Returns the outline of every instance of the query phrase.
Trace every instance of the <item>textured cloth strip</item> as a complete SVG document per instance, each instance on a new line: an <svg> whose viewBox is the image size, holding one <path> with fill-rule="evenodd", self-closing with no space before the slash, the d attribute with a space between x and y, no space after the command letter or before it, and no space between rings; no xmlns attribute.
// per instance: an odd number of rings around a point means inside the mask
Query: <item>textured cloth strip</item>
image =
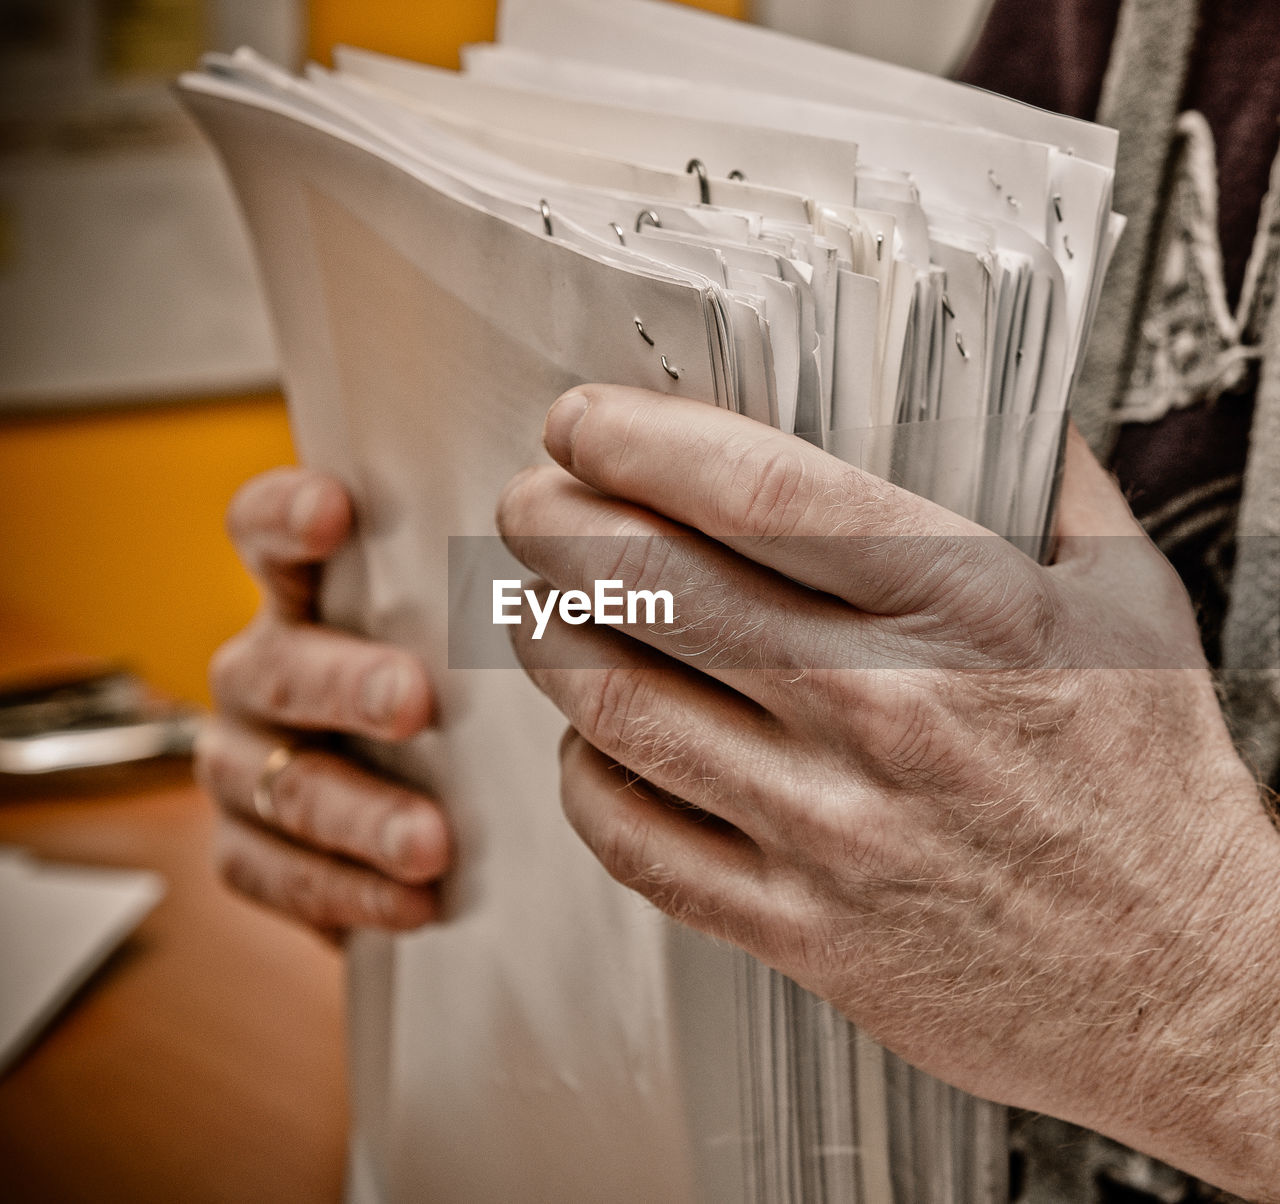
<svg viewBox="0 0 1280 1204"><path fill-rule="evenodd" d="M1099 303L1085 361L1074 391L1072 407L1077 424L1100 458L1109 455L1113 434L1112 411L1129 376L1138 330L1138 321L1154 251L1155 218L1165 199L1167 168L1197 22L1198 0L1124 0L1119 16L1116 37L1102 89L1097 120L1120 131L1113 207L1129 221L1116 249Z"/></svg>
<svg viewBox="0 0 1280 1204"><path fill-rule="evenodd" d="M1223 634L1223 669L1229 716L1242 749L1264 781L1275 784L1280 765L1280 304L1275 300L1280 284L1280 154L1272 167L1271 192L1263 208L1274 220L1260 225L1260 237L1270 239L1262 254L1255 256L1264 267L1256 303L1260 322L1262 359L1237 534L1236 560Z"/></svg>

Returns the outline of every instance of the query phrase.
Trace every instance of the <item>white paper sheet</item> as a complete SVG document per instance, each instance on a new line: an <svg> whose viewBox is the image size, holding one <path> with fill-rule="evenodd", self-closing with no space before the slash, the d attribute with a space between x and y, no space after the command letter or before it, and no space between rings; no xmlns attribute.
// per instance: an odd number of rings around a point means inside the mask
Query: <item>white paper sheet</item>
<svg viewBox="0 0 1280 1204"><path fill-rule="evenodd" d="M4 1073L38 1036L79 988L160 899L164 891L162 879L152 872L44 863L15 848L0 848L0 1017L0 1074Z"/></svg>

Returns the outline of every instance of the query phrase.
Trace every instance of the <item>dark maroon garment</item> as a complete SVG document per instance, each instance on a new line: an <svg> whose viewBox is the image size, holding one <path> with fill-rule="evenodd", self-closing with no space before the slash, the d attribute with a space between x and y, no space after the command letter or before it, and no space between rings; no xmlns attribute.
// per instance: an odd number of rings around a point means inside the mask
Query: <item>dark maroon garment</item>
<svg viewBox="0 0 1280 1204"><path fill-rule="evenodd" d="M1231 393L1173 410L1154 422L1123 424L1110 463L1140 519L1180 573L1196 603L1207 655L1218 664L1220 632L1226 608L1257 373ZM1280 133L1280 0L1200 0L1200 24L1193 44L1182 108L1202 113L1214 136L1219 182L1219 236L1223 260L1223 281L1231 307L1237 303ZM995 0L988 22L960 78L1046 108L1089 119L1096 114L1121 0ZM1024 1168L1027 1185L1042 1193L1047 1184L1070 1179L1063 1166L1083 1165L1081 1154L1099 1144L1081 1133L1064 1140L1061 1125L1015 1114L1012 1127L1016 1168ZM1098 1174L1087 1189L1089 1204L1157 1203L1141 1184ZM1187 1204L1219 1198L1213 1189L1189 1180L1181 1189L1164 1189L1157 1198Z"/></svg>
<svg viewBox="0 0 1280 1204"><path fill-rule="evenodd" d="M1239 390L1174 411L1151 423L1124 424L1110 462L1137 514L1180 572L1199 608L1206 650L1215 662L1230 577L1234 531L1246 459L1255 379L1251 376ZM1223 256L1223 279L1231 306L1238 300L1280 131L1280 0L1203 0L1182 108L1201 111L1214 134L1219 178L1219 234ZM1087 118L1095 116L1121 0L996 0L985 28L959 78L1049 109Z"/></svg>
<svg viewBox="0 0 1280 1204"><path fill-rule="evenodd" d="M1269 173L1280 139L1280 0L1204 0L1183 106L1205 115L1217 143L1220 184L1220 228L1224 257L1224 275L1233 304L1239 291ZM997 0L959 79L1056 111L1083 118L1094 118L1118 16L1120 0Z"/></svg>
<svg viewBox="0 0 1280 1204"><path fill-rule="evenodd" d="M1086 119L1094 118L1119 11L1119 0L996 0L972 53L959 74L960 80L1054 111Z"/></svg>

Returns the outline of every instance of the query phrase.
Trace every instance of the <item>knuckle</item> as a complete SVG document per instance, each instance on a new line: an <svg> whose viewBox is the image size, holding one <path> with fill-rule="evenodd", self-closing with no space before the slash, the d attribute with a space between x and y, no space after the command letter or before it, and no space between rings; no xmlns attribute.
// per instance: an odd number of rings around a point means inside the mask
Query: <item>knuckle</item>
<svg viewBox="0 0 1280 1204"><path fill-rule="evenodd" d="M342 698L340 666L317 660L284 629L263 616L219 648L211 659L209 675L212 692L219 705L233 712L247 712L275 722L287 722L297 714L312 722L322 722L339 706Z"/></svg>
<svg viewBox="0 0 1280 1204"><path fill-rule="evenodd" d="M994 542L995 538L961 537L949 542L944 554L937 559L935 573L928 589L933 613L943 615L946 626L954 634L956 647L978 656L978 667L991 662L1031 667L1049 650L1056 638L1062 606L1057 588L1050 576L1033 565L1018 563L1010 549Z"/></svg>
<svg viewBox="0 0 1280 1204"><path fill-rule="evenodd" d="M258 630L247 655L243 655L238 671L239 691L248 707L263 717L279 723L304 722L309 726L337 726L344 709L344 701L353 693L345 681L344 666L340 659L319 653L317 649L278 629L265 627Z"/></svg>
<svg viewBox="0 0 1280 1204"><path fill-rule="evenodd" d="M860 734L863 748L874 776L895 786L908 782L919 785L940 781L943 776L942 765L947 759L951 727L945 706L938 694L932 676L924 680L915 674L877 675L875 684L864 696L864 718Z"/></svg>
<svg viewBox="0 0 1280 1204"><path fill-rule="evenodd" d="M825 978L833 964L838 964L839 960L832 948L832 942L815 933L812 926L801 916L788 908L777 921L770 935L772 951L786 959L788 964L803 967L807 974Z"/></svg>
<svg viewBox="0 0 1280 1204"><path fill-rule="evenodd" d="M632 530L615 537L610 569L606 580L623 580L629 587L637 589L656 589L662 585L675 552L673 537L642 530Z"/></svg>
<svg viewBox="0 0 1280 1204"><path fill-rule="evenodd" d="M599 674L585 705L583 717L585 728L584 734L591 743L616 749L628 742L642 688L641 670L626 666L613 665L603 669Z"/></svg>
<svg viewBox="0 0 1280 1204"><path fill-rule="evenodd" d="M642 809L622 807L597 831L594 851L603 866L616 881L640 894L661 911L679 922L705 928L718 907L714 893L701 883L687 880L673 866L656 855L649 822ZM649 790L642 782L628 787L633 794L646 794Z"/></svg>
<svg viewBox="0 0 1280 1204"><path fill-rule="evenodd" d="M579 390L591 403L578 425L574 448L575 468L584 468L593 478L609 480L624 479L633 464L643 464L646 437L652 417L647 407L629 407L622 423L601 420L610 413L606 404L612 397L611 390L589 385Z"/></svg>
<svg viewBox="0 0 1280 1204"><path fill-rule="evenodd" d="M215 846L214 857L215 870L226 885L244 896L257 900L266 899L260 872L253 859L240 841L230 832L223 830Z"/></svg>
<svg viewBox="0 0 1280 1204"><path fill-rule="evenodd" d="M1060 597L1049 580L1037 573L1028 587L1024 624L1032 649L1038 654L1055 644L1062 616L1062 609Z"/></svg>
<svg viewBox="0 0 1280 1204"><path fill-rule="evenodd" d="M297 692L286 656L274 641L260 639L254 655L252 673L247 675L246 689L255 711L267 717L282 717L289 713L296 699Z"/></svg>
<svg viewBox="0 0 1280 1204"><path fill-rule="evenodd" d="M1058 595L1048 578L1038 572L1027 575L998 599L991 615L992 625L999 633L1004 658L1017 665L1034 666L1042 662L1055 641L1059 624L1061 608Z"/></svg>
<svg viewBox="0 0 1280 1204"><path fill-rule="evenodd" d="M303 647L296 647L282 663L281 676L287 677L290 696L291 717L304 721L310 726L347 731L367 724L360 720L358 702L365 683L366 665L362 655L333 649L305 651Z"/></svg>
<svg viewBox="0 0 1280 1204"><path fill-rule="evenodd" d="M322 871L308 861L299 859L290 862L281 868L278 887L280 904L286 910L313 923L322 922L327 915L329 895L325 888Z"/></svg>
<svg viewBox="0 0 1280 1204"><path fill-rule="evenodd" d="M306 843L317 843L322 829L323 792L318 781L318 771L303 754L297 754L277 776L272 787L272 802L281 826L292 836Z"/></svg>
<svg viewBox="0 0 1280 1204"><path fill-rule="evenodd" d="M595 837L594 852L608 873L622 884L637 890L657 904L670 877L661 867L647 864L646 851L648 844L646 831L638 816L630 811L620 811L612 816L608 822L602 825Z"/></svg>
<svg viewBox="0 0 1280 1204"><path fill-rule="evenodd" d="M726 533L740 533L767 540L783 538L794 532L808 510L809 475L803 461L788 455L783 448L765 446L752 448L745 457L728 459L729 479L720 493L723 498L717 518L725 524Z"/></svg>
<svg viewBox="0 0 1280 1204"><path fill-rule="evenodd" d="M682 880L669 864L641 856L633 860L627 885L641 893L658 909L679 923L701 928L707 927L709 919L715 916L717 907L708 893L701 885Z"/></svg>
<svg viewBox="0 0 1280 1204"><path fill-rule="evenodd" d="M901 564L912 567L919 576L917 604L935 613L962 614L966 630L987 636L998 625L1002 605L1020 576L1009 562L1006 549L993 546L997 537L960 534L927 535L923 533L909 537L903 542Z"/></svg>

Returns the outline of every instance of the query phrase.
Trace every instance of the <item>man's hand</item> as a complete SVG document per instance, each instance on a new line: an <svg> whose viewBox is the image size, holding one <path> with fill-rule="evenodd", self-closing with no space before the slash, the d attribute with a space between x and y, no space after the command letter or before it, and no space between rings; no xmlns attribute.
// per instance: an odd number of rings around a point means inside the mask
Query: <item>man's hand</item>
<svg viewBox="0 0 1280 1204"><path fill-rule="evenodd" d="M575 626L553 621L540 641L514 628L518 656L573 725L562 747L563 804L575 828L614 876L684 922L740 945L825 998L910 1061L970 1091L1087 1124L1241 1193L1273 1193L1280 1180L1280 961L1273 936L1280 909L1280 841L1227 734L1184 589L1077 436L1069 445L1056 563L1045 569L978 528L775 431L704 405L617 388L589 387L563 397L549 414L544 442L563 469L531 469L508 485L498 515L507 544L550 588L591 590L596 579L674 593L675 625Z"/></svg>
<svg viewBox="0 0 1280 1204"><path fill-rule="evenodd" d="M450 848L443 818L432 800L369 772L323 747L325 733L345 733L385 740L402 740L425 728L431 720L431 695L425 670L410 654L314 624L315 589L319 570L349 535L352 519L349 499L336 480L301 470L275 470L249 482L231 503L227 523L240 555L264 590L264 605L253 623L219 650L210 671L220 714L203 731L197 747L197 775L223 811L217 858L224 878L239 891L329 934L353 927L414 928L434 918L435 898L429 884L446 869Z"/></svg>

